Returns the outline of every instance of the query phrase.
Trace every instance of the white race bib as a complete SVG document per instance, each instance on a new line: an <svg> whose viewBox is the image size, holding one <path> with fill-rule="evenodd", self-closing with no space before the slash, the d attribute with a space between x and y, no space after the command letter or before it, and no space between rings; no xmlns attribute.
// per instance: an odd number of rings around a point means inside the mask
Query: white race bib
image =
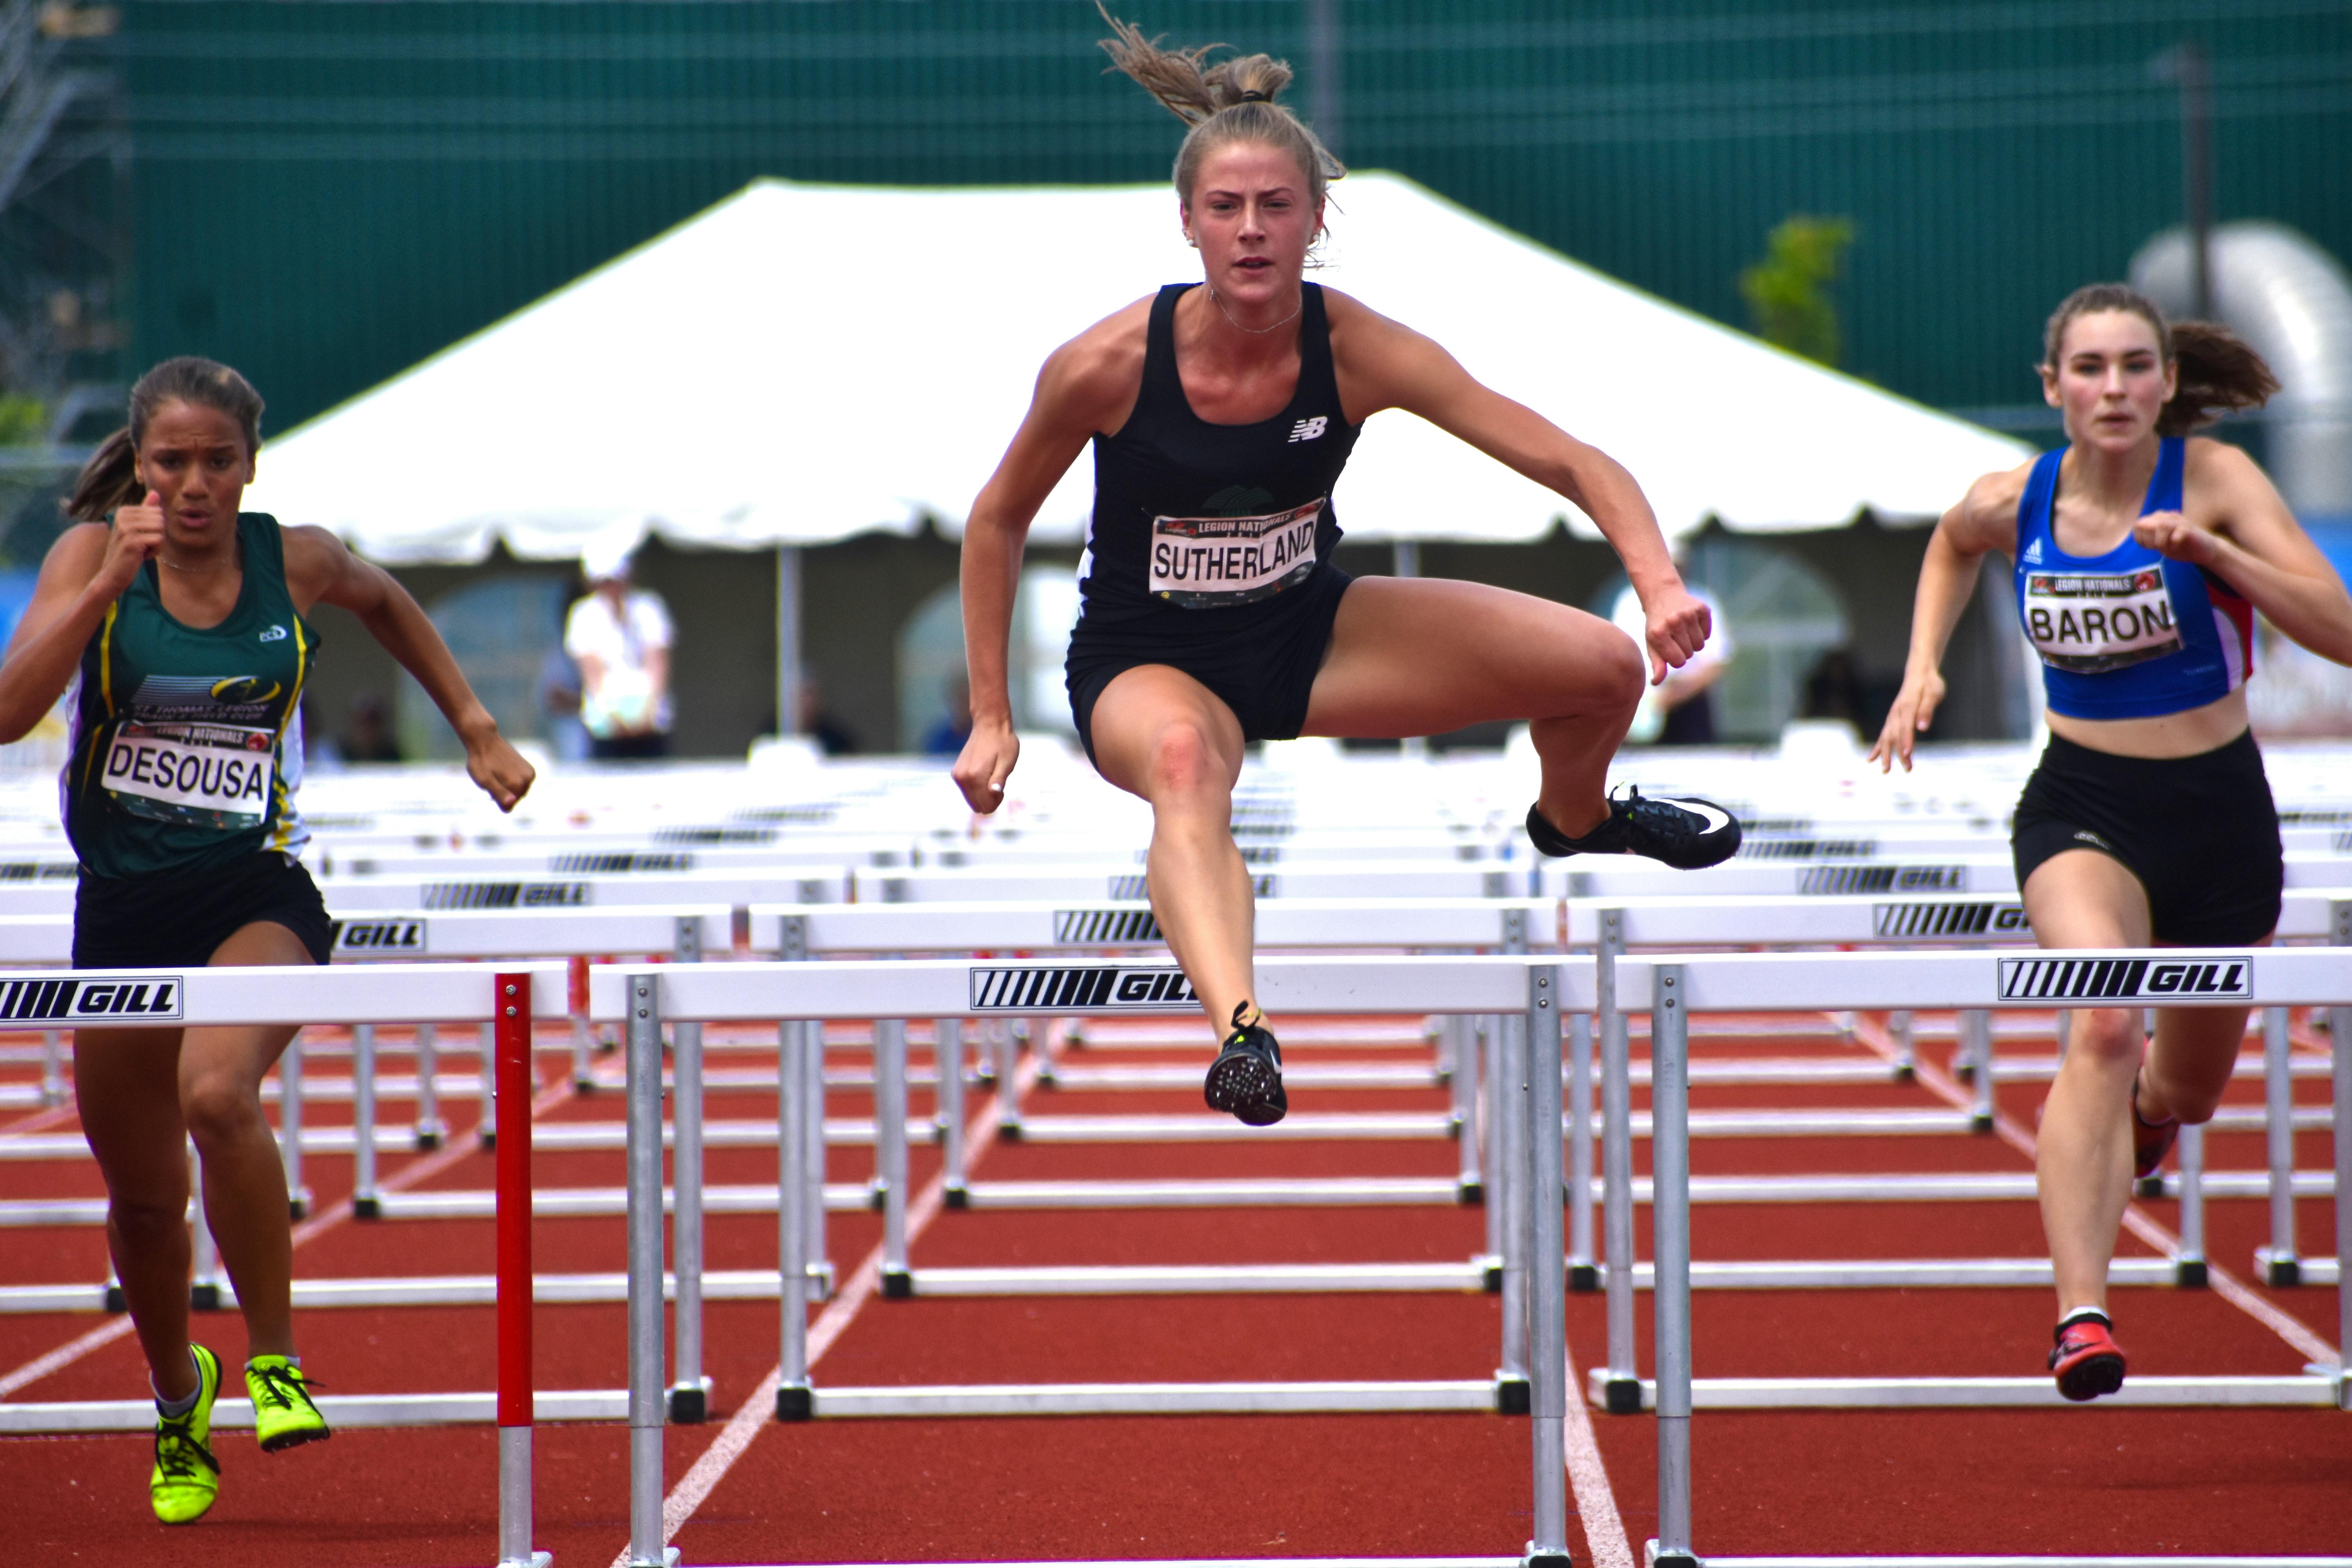
<svg viewBox="0 0 2352 1568"><path fill-rule="evenodd" d="M2117 669L2179 650L2184 647L2162 567L2154 565L2121 573L2087 574L2028 572L2023 604L2024 628L2043 662L2054 669L2090 674Z"/></svg>
<svg viewBox="0 0 2352 1568"><path fill-rule="evenodd" d="M105 786L125 810L142 816L229 831L258 827L267 816L274 771L274 732L266 729L184 722L144 724L126 722L118 728L109 746L102 773Z"/></svg>
<svg viewBox="0 0 2352 1568"><path fill-rule="evenodd" d="M1150 592L1183 608L1220 607L1260 600L1310 574L1316 563L1316 530L1328 498L1321 498L1286 511L1256 517L1153 519L1150 560Z"/></svg>

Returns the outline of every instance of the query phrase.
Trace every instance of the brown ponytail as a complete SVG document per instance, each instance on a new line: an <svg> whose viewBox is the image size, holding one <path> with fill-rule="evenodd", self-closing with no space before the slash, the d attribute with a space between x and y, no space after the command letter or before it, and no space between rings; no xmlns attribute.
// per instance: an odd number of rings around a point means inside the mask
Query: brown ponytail
<svg viewBox="0 0 2352 1568"><path fill-rule="evenodd" d="M181 356L155 365L134 384L129 399L130 425L108 437L89 459L61 508L69 519L100 522L120 506L137 502L145 492L136 475L136 457L149 422L164 405L176 402L211 408L229 416L238 423L248 461L257 454L264 400L243 376L228 366L197 356Z"/></svg>
<svg viewBox="0 0 2352 1568"><path fill-rule="evenodd" d="M1205 67L1205 57L1225 44L1170 50L1145 37L1137 26L1114 18L1098 0L1097 8L1116 36L1100 41L1115 69L1128 75L1191 128L1174 162L1173 179L1179 195L1189 203L1201 163L1213 150L1234 142L1258 142L1289 153L1307 177L1311 203L1321 205L1329 181L1343 177L1346 170L1301 121L1275 100L1294 78L1289 65L1263 54L1236 57Z"/></svg>
<svg viewBox="0 0 2352 1568"><path fill-rule="evenodd" d="M2177 390L2160 412L2156 429L2163 437L2186 436L2231 411L2259 407L2280 390L2280 383L2259 354L2223 325L2204 321L2168 322L2160 309L2144 295L2122 283L2101 283L2079 288L2054 310L2045 326L2044 359L2039 369L2054 377L2062 355L2065 330L2078 315L2120 310L2139 316L2155 329L2163 360L2177 368Z"/></svg>

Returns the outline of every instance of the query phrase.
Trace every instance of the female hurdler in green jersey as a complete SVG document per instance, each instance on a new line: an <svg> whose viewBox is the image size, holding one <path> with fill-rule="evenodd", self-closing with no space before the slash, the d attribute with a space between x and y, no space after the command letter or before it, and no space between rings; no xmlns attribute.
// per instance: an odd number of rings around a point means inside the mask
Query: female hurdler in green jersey
<svg viewBox="0 0 2352 1568"><path fill-rule="evenodd" d="M60 782L65 820L79 862L73 959L77 969L323 963L331 932L320 896L297 858L307 837L295 800L301 767L300 691L320 647L306 614L320 602L348 610L424 686L464 742L469 774L506 810L531 786L533 771L504 739L419 606L386 573L352 556L332 534L238 511L257 452L262 400L235 370L188 357L157 365L131 390L129 427L107 440L84 470L67 509L78 521L49 551L30 604L0 666L0 742L22 737L71 689L72 749ZM305 1385L291 1331L289 1200L279 1155L260 1104L260 1080L297 1032L282 1026L77 1029L73 1060L79 1117L109 1188L108 1243L159 1403L151 1502L166 1524L198 1519L217 1495L219 1465L207 1444L221 1363L189 1339L188 1139L202 1154L205 1212L247 1327L247 1382L265 1451L329 1436Z"/></svg>

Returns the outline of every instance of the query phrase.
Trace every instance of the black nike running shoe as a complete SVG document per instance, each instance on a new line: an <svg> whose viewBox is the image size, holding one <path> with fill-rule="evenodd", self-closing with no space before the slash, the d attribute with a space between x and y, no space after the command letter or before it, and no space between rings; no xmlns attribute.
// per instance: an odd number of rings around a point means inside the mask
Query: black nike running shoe
<svg viewBox="0 0 2352 1568"><path fill-rule="evenodd" d="M1242 1020L1250 1005L1244 1002L1234 1008L1232 1033L1223 1041L1221 1050L1206 1075L1203 1096L1209 1108L1232 1114L1247 1126L1267 1126L1283 1120L1288 1107L1280 1075L1281 1062L1278 1042L1261 1019L1245 1025Z"/></svg>
<svg viewBox="0 0 2352 1568"><path fill-rule="evenodd" d="M1630 787L1624 798L1611 796L1608 818L1581 837L1570 838L1550 825L1533 805L1527 816L1527 830L1538 854L1554 858L1580 854L1628 854L1647 857L1680 869L1696 869L1719 864L1735 855L1742 840L1738 820L1719 805L1696 797L1643 797L1636 787Z"/></svg>

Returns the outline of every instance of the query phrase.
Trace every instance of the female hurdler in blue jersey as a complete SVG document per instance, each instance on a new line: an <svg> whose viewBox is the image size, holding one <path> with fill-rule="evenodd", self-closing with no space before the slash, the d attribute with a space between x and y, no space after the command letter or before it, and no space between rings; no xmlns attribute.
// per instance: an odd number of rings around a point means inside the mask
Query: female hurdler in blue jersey
<svg viewBox="0 0 2352 1568"><path fill-rule="evenodd" d="M976 811L995 810L1017 754L1007 689L1006 641L1023 543L1036 510L1082 448L1095 447L1097 486L1066 678L1078 733L1104 777L1154 806L1147 879L1160 926L1225 1043L1205 1086L1209 1104L1257 1125L1284 1114L1278 1049L1255 1007L1251 882L1230 833L1231 794L1249 741L1300 735L1410 737L1490 721L1529 720L1543 776L1528 830L1541 853L1640 853L1687 868L1716 863L1737 849L1738 822L1707 803L1606 798L1606 772L1642 694L1643 655L1606 621L1528 595L1469 583L1349 577L1333 567L1332 487L1365 419L1385 408L1407 408L1578 503L1622 557L1644 608L1651 677L1685 663L1707 639L1709 612L1684 588L1645 498L1622 466L1474 379L1437 344L1339 293L1302 280L1337 163L1275 98L1291 73L1262 55L1202 68L1202 51L1164 52L1116 21L1112 60L1192 126L1174 165L1181 228L1201 253L1205 284L1170 285L1093 327L1048 358L1026 418L969 518L961 578L974 726L953 774ZM1062 236L1060 264L1079 255Z"/></svg>
<svg viewBox="0 0 2352 1568"><path fill-rule="evenodd" d="M2188 435L2219 410L2259 405L2277 386L2263 362L2227 331L2201 322L2168 326L2152 302L2119 284L2078 289L2050 319L2042 369L2046 400L2063 411L2069 445L2012 471L1985 476L1937 525L1921 569L1906 680L1872 755L1906 765L1946 690L1937 666L1989 550L2011 558L2021 621L2042 662L2051 740L2016 808L2012 838L2019 883L2036 941L2044 947L2250 946L2268 942L2279 914L2284 871L2277 820L2245 706L2254 613L2314 653L2352 664L2352 598L2256 465L2236 447ZM2064 1396L2083 1401L2120 1388L2126 1367L2106 1312L2106 1271L2135 1174L2153 1174L2182 1124L2208 1121L2231 1077L2246 1027L2247 1008L2161 1008L2152 1042L2136 1008L2078 1008L2038 1133L2039 1198L2055 1270L2060 1318L2048 1363Z"/></svg>
<svg viewBox="0 0 2352 1568"><path fill-rule="evenodd" d="M473 780L509 810L532 784L531 767L505 742L420 606L383 571L352 555L333 534L239 510L257 448L262 399L234 369L187 357L156 365L131 390L129 426L100 445L67 504L76 521L47 554L34 595L0 666L0 740L21 737L68 692L74 743L60 784L68 831L79 862L72 957L79 970L324 963L331 932L319 892L299 864L300 696L320 645L308 616L320 603L348 610L418 680L458 731ZM188 1139L202 1153L204 1210L246 1321L245 1380L262 1449L279 1450L328 1436L294 1352L288 1185L258 1091L295 1026L76 1029L76 1107L109 1194L107 1241L159 1404L150 1503L163 1523L190 1523L215 1500L220 1467L208 1440L223 1367L213 1351L189 1342Z"/></svg>

